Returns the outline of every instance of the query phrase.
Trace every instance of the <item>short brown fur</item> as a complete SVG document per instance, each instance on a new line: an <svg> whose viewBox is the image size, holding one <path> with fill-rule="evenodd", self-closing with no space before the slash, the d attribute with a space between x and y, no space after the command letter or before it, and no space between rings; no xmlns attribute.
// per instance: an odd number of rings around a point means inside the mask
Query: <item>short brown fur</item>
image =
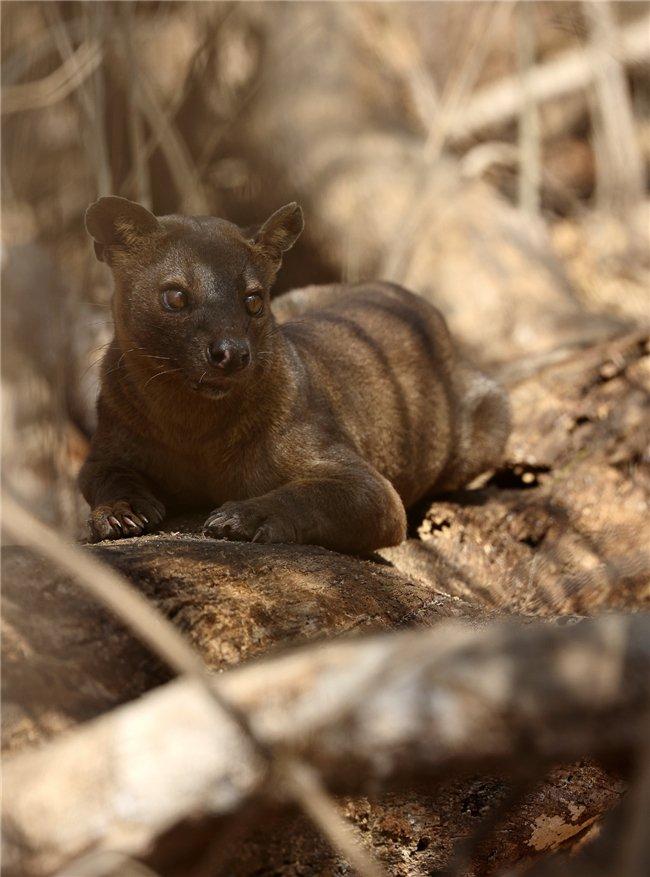
<svg viewBox="0 0 650 877"><path fill-rule="evenodd" d="M100 199L87 210L86 223L99 258L109 264L116 284L113 305L115 336L103 362L98 428L79 480L91 508L90 527L93 539L118 538L155 529L168 512L213 507L204 531L218 538L319 544L336 550L361 553L401 542L407 533L405 508L433 491L458 487L499 461L509 429L509 408L502 388L458 358L441 314L421 298L397 286L383 282L303 288L270 302L269 293L283 255L302 231L302 214L297 204L286 205L250 236L224 220L207 217L155 217L138 204L114 197ZM166 304L169 296L186 303L175 313Z"/></svg>

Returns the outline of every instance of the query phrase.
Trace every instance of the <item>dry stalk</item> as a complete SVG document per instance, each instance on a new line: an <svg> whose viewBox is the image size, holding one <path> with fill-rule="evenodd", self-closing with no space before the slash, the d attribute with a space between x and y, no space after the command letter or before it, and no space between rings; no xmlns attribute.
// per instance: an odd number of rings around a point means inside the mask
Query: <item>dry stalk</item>
<svg viewBox="0 0 650 877"><path fill-rule="evenodd" d="M195 73L202 58L210 47L215 43L219 29L230 16L236 8L236 3L226 8L210 26L203 40L198 44L189 63L182 85L167 107L167 115L172 119L183 104L190 90ZM154 151L160 146L161 129L155 129L148 132L148 137L142 137L137 158L134 154L134 164L124 183L124 191L129 191L134 187L141 188L143 180L138 181L138 162L142 163L145 168ZM118 7L127 31L124 37L129 63L130 75L133 82L132 95L138 87L137 79L135 43L134 36L136 31L133 13L133 2L124 2ZM199 180L207 166L200 159L195 163L196 175ZM134 101L131 105L132 117L143 115L138 102ZM219 130L219 126L215 125L212 130ZM141 203L148 204L145 197Z"/></svg>
<svg viewBox="0 0 650 877"><path fill-rule="evenodd" d="M85 132L88 139L88 151L96 164L97 186L98 194L110 194L112 187L112 177L103 117L103 101L99 103L98 80L101 66L98 66L87 79L83 81L75 92L76 97L87 122ZM44 7L45 16L50 26L60 56L64 62L69 61L74 57L74 50L67 26L63 18L59 7L55 2ZM90 34L88 10L84 7L83 23L87 41L94 38L101 47L101 28L97 27L94 34Z"/></svg>
<svg viewBox="0 0 650 877"><path fill-rule="evenodd" d="M530 90L530 72L535 66L536 35L535 30L534 4L529 2L520 2L518 8L518 37L517 44L522 93L521 111L519 119L519 149L520 153L519 172L519 206L526 213L532 216L538 215L540 204L540 190L542 174L539 110Z"/></svg>
<svg viewBox="0 0 650 877"><path fill-rule="evenodd" d="M3 88L1 110L3 115L37 109L41 109L61 101L81 86L102 63L102 51L100 45L95 41L89 41L81 44L75 52L58 68L46 77L36 81Z"/></svg>
<svg viewBox="0 0 650 877"><path fill-rule="evenodd" d="M433 118L422 120L428 133L423 150L426 166L431 167L438 161L444 149L455 120L467 102L492 45L492 39L498 27L511 13L510 4L489 2L480 5L474 16L463 61L446 83L439 104L439 110ZM407 261L419 230L427 215L432 195L429 180L417 180L417 190L409 207L408 216L404 217L402 233L387 257L383 272L387 279L393 279L399 282L406 270Z"/></svg>
<svg viewBox="0 0 650 877"><path fill-rule="evenodd" d="M91 124L97 151L96 159L98 184L97 191L99 195L107 195L113 193L113 180L105 122L106 110L106 95L104 73L104 69L101 65L93 73L85 87L89 90L92 103ZM84 5L84 18L87 30L101 40L110 28L110 9L108 4L93 3Z"/></svg>
<svg viewBox="0 0 650 877"><path fill-rule="evenodd" d="M189 213L204 214L210 212L200 180L193 165L192 159L185 145L172 122L163 108L152 84L139 64L137 70L139 86L137 93L137 99L141 110L152 129L156 131L159 144L169 165L170 171L181 196L184 210Z"/></svg>
<svg viewBox="0 0 650 877"><path fill-rule="evenodd" d="M584 7L590 25L592 49L590 54L594 87L592 101L597 174L597 196L602 208L628 218L632 210L642 203L645 191L645 178L643 157L637 138L631 99L621 59L619 30L610 3L603 0L585 0ZM647 42L650 50L650 22L648 22Z"/></svg>
<svg viewBox="0 0 650 877"><path fill-rule="evenodd" d="M204 214L209 213L208 203L199 177L190 154L186 146L171 119L169 113L163 106L153 84L149 79L134 53L135 69L134 73L137 84L134 95L137 105L153 131L167 162L173 179L182 201L182 209L188 213ZM131 88L133 83L128 83Z"/></svg>
<svg viewBox="0 0 650 877"><path fill-rule="evenodd" d="M523 98L519 74L502 79L475 92L464 106L462 114L457 114L451 123L448 132L448 142L459 144L485 132L513 121L521 112ZM593 83L596 69L590 48L580 47L563 51L530 70L526 85L532 100L539 104L554 100L585 90ZM650 15L646 15L619 29L616 58L621 65L633 65L645 63L650 59Z"/></svg>
<svg viewBox="0 0 650 877"><path fill-rule="evenodd" d="M404 24L399 8L390 4L344 4L338 4L337 11L343 17L345 24L350 24L357 34L365 49L379 61L382 70L389 70L405 85L418 120L426 133L440 109L440 98L436 84L426 68L422 54L408 27Z"/></svg>
<svg viewBox="0 0 650 877"><path fill-rule="evenodd" d="M279 762L282 784L292 798L298 802L327 838L334 849L339 851L352 865L358 873L367 877L384 877L384 870L362 845L358 833L342 815L331 797L327 794L317 773L306 763L293 759L283 759Z"/></svg>
<svg viewBox="0 0 650 877"><path fill-rule="evenodd" d="M117 10L125 47L130 76L133 82L133 87L128 98L129 131L136 200L148 209L152 210L151 185L148 167L148 161L149 155L145 150L143 123L138 95L139 85L133 35L135 27L132 2L125 2L120 4Z"/></svg>

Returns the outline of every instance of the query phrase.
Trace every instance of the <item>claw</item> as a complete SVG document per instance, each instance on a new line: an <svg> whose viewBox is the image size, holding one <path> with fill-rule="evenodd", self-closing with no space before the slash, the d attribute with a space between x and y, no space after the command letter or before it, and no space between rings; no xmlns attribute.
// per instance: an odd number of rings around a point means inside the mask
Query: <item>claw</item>
<svg viewBox="0 0 650 877"><path fill-rule="evenodd" d="M123 528L121 522L116 517L111 515L112 516L108 516L107 520L110 525L111 523L111 526L116 527L123 532Z"/></svg>
<svg viewBox="0 0 650 877"><path fill-rule="evenodd" d="M140 522L139 524L139 519L136 515L130 516L124 515L123 518L124 520L131 529L135 529L138 530L143 528Z"/></svg>
<svg viewBox="0 0 650 877"><path fill-rule="evenodd" d="M225 515L221 514L217 514L209 518L205 525L206 529L207 529L219 526L225 523Z"/></svg>

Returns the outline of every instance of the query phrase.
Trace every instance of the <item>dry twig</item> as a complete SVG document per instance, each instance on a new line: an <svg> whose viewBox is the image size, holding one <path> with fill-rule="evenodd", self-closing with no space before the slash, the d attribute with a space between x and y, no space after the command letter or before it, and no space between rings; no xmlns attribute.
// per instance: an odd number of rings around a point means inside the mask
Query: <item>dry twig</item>
<svg viewBox="0 0 650 877"><path fill-rule="evenodd" d="M645 178L643 157L637 139L635 122L631 99L619 50L619 29L609 3L602 0L585 0L584 7L591 26L591 43L590 59L592 64L594 137L597 169L597 194L602 208L628 218L633 210L641 204L645 194ZM647 43L650 51L650 20L647 20Z"/></svg>
<svg viewBox="0 0 650 877"><path fill-rule="evenodd" d="M75 93L86 120L86 132L88 140L88 153L96 165L97 194L106 195L112 193L112 176L104 120L104 106L102 90L100 87L101 65L80 86ZM75 55L68 27L57 3L45 5L44 10L60 55L64 62L68 61ZM89 10L84 6L83 25L88 39L90 39ZM96 20L93 36L101 46L102 29ZM95 8L92 13L97 16L99 8Z"/></svg>
<svg viewBox="0 0 650 877"><path fill-rule="evenodd" d="M135 55L133 55L137 85L134 96L140 110L153 131L167 162L180 197L183 211L192 214L209 214L209 206L199 177L190 154L180 135L160 100L153 85Z"/></svg>
<svg viewBox="0 0 650 877"><path fill-rule="evenodd" d="M512 121L520 114L524 99L519 75L512 77L507 77L475 92L449 124L448 140L453 143L462 143L489 130ZM540 104L585 90L593 83L596 68L591 49L582 47L564 51L532 69L527 78L526 87L531 99ZM635 65L646 63L650 58L650 16L646 15L620 29L616 56L622 65Z"/></svg>
<svg viewBox="0 0 650 877"><path fill-rule="evenodd" d="M78 88L97 70L102 60L102 49L96 41L88 41L81 44L75 52L64 61L62 65L50 74L37 81L9 86L2 90L2 98L1 111L3 115L47 107L62 100Z"/></svg>
<svg viewBox="0 0 650 877"><path fill-rule="evenodd" d="M530 93L530 71L535 67L535 55L536 41L534 7L533 3L520 3L518 10L518 51L522 93L522 107L519 119L519 148L520 152L519 173L519 207L530 215L535 216L539 213L540 191L542 172L540 137L540 125L538 108Z"/></svg>
<svg viewBox="0 0 650 877"><path fill-rule="evenodd" d="M489 2L479 6L474 15L463 61L446 83L439 103L438 112L426 121L427 137L423 149L426 166L431 169L440 158L448 141L453 121L467 102L487 57L495 33L504 19L510 15L510 5ZM383 273L388 278L399 282L406 274L406 265L411 254L420 229L425 222L437 182L426 179L418 181L418 188L405 218L402 233L387 256Z"/></svg>

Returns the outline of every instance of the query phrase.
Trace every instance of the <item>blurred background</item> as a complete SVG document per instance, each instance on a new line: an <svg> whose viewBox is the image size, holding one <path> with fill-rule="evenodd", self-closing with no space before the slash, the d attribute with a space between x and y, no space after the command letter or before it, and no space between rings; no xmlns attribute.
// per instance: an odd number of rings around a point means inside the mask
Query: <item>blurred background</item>
<svg viewBox="0 0 650 877"><path fill-rule="evenodd" d="M624 328L648 322L650 273L648 171L650 156L650 3L578 2L277 3L183 2L7 2L2 5L2 301L3 461L5 480L39 516L76 535L86 514L73 482L92 432L99 360L111 335L110 278L106 267L96 261L83 227L83 210L99 195L113 193L139 201L157 213L218 214L245 226L260 221L283 203L298 199L306 211L306 232L285 262L276 293L301 284L380 277L396 280L427 296L443 310L466 353L505 378Z"/></svg>

